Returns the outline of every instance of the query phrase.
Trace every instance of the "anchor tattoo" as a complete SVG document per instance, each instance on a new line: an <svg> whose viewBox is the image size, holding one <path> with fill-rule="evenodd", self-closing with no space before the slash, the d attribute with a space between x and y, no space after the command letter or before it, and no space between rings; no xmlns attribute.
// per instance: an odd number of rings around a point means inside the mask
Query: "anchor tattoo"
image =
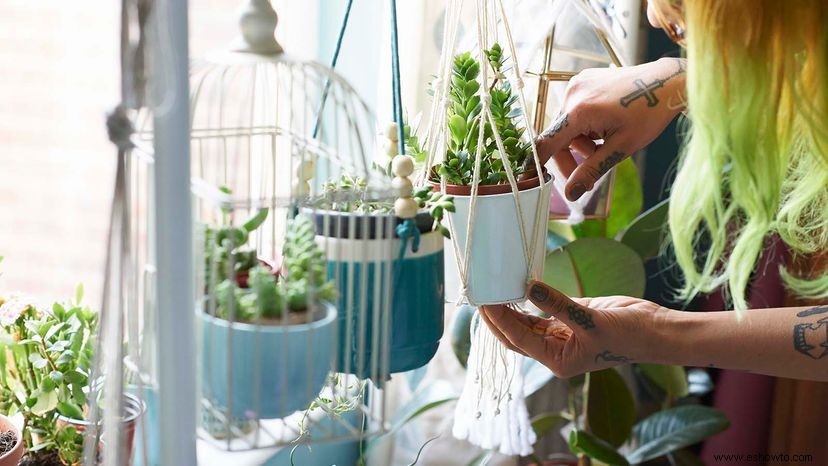
<svg viewBox="0 0 828 466"><path fill-rule="evenodd" d="M646 99L649 107L654 107L660 102L654 91L662 87L671 79L686 71L682 61L678 59L678 65L679 69L674 73L662 79L656 79L651 83L647 84L641 79L635 79L632 83L636 86L636 90L626 95L620 99L620 104L626 108L634 101L642 97Z"/></svg>
<svg viewBox="0 0 828 466"><path fill-rule="evenodd" d="M799 352L808 356L813 359L820 359L828 355L828 317L825 317L814 323L795 324L794 329L793 337L794 341L794 348Z"/></svg>

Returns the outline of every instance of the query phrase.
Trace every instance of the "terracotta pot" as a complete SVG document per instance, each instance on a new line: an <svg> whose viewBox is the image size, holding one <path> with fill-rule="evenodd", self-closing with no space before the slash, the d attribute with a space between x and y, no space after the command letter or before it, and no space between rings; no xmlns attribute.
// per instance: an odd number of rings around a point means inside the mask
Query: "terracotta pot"
<svg viewBox="0 0 828 466"><path fill-rule="evenodd" d="M124 465L128 466L132 464L132 454L136 427L139 419L144 413L146 409L145 403L133 394L127 393L123 393L123 414L121 422L121 429L124 435L124 443L125 441L124 454L126 459ZM78 432L85 432L89 429L97 430L90 421L75 419L63 416L59 416L57 422L59 426L73 425ZM95 434L100 436L100 433Z"/></svg>
<svg viewBox="0 0 828 466"><path fill-rule="evenodd" d="M511 193L512 189L509 183L489 185L478 184L478 196L484 196ZM471 185L456 185L446 184L446 193L450 195L461 196L471 196ZM521 179L517 181L517 186L519 191L525 191L525 190L539 187L539 181L537 176L527 179ZM431 185L435 191L440 191L440 183L431 181ZM549 175L544 173L546 179L549 180Z"/></svg>
<svg viewBox="0 0 828 466"><path fill-rule="evenodd" d="M14 447L0 457L0 466L17 466L25 451L21 430L7 417L0 415L0 432L5 432L10 431L14 433L16 438L16 443Z"/></svg>

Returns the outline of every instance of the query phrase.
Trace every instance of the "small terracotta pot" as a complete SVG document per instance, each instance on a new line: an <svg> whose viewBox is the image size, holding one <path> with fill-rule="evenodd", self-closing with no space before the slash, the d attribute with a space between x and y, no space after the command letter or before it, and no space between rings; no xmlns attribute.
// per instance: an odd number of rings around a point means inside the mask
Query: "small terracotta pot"
<svg viewBox="0 0 828 466"><path fill-rule="evenodd" d="M258 263L263 266L271 270L272 274L277 276L280 275L279 265L277 260L272 261L261 258L258 258ZM236 279L237 285L241 288L248 288L248 284L249 272L247 271L236 273Z"/></svg>
<svg viewBox="0 0 828 466"><path fill-rule="evenodd" d="M0 415L0 432L10 431L14 433L16 438L16 443L14 447L0 457L0 466L17 466L25 451L22 434L19 428L6 416Z"/></svg>
<svg viewBox="0 0 828 466"><path fill-rule="evenodd" d="M129 393L123 393L123 414L121 422L121 429L124 434L124 453L126 460L124 464L128 466L132 464L132 455L135 433L138 421L146 410L146 406L144 402L134 395ZM78 432L85 432L89 429L97 430L90 421L75 419L63 416L59 416L56 423L60 426L73 425ZM95 435L101 435L97 431Z"/></svg>
<svg viewBox="0 0 828 466"><path fill-rule="evenodd" d="M478 185L478 196L484 196L511 193L512 191L511 184L507 183L501 183L503 184L485 185L482 184ZM472 186L468 185L456 185L446 184L446 193L450 195L461 196L470 196ZM517 181L517 186L519 191L523 191L529 189L539 187L539 181L537 176L527 179L521 179ZM431 181L434 191L440 191L440 183ZM548 178L548 174L544 172L545 178ZM537 173L534 170L529 173Z"/></svg>

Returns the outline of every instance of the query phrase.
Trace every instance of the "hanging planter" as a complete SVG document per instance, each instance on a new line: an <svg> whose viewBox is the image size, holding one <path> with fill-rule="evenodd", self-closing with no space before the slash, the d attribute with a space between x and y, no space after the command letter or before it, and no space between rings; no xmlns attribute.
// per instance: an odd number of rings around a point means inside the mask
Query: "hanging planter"
<svg viewBox="0 0 828 466"><path fill-rule="evenodd" d="M234 270L234 275L212 286L208 285L208 295L204 302L206 312L198 312L201 324L203 365L201 371L204 395L217 408L233 419L281 418L306 407L317 397L325 382L332 365L334 330L337 314L335 307L329 302L336 297L332 283L324 283L324 257L313 241L313 229L309 220L300 216L289 222L285 239L282 268L278 269L269 261L259 261L252 267L239 269L224 261L231 257L237 257L241 247L230 246L226 241L216 244L227 227L207 233L207 267L215 273L218 269ZM247 222L243 228L228 228L241 245L247 242L248 236L265 221L262 215L261 221Z"/></svg>
<svg viewBox="0 0 828 466"><path fill-rule="evenodd" d="M446 185L446 193L454 195L457 211L451 214L459 251L465 251L467 239L472 237L467 267L470 271L468 278L467 296L473 303L482 304L512 302L524 299L527 280L542 278L546 236L531 230L525 233L535 241L528 248L536 254L531 271L521 241L520 223L526 226L534 226L536 209L546 210L552 188L552 177L546 174L545 183L541 186L537 177L517 183L519 191L516 196L512 192L509 184L479 185L472 223L473 235L467 229L471 212L471 186ZM515 197L520 206L522 217L518 214ZM547 227L544 223L535 225L535 229Z"/></svg>
<svg viewBox="0 0 828 466"><path fill-rule="evenodd" d="M444 271L443 234L434 228L434 219L429 212L420 212L414 219L420 242L415 249L412 241L401 239L397 228L404 222L390 214L367 214L363 215L327 210L308 210L315 220L317 242L325 251L338 251L328 255L328 275L338 283L339 329L338 333L339 351L336 370L354 374L362 378L385 379L391 373L403 372L423 366L433 358L443 333L444 319ZM376 350L390 345L390 360L386 361L388 352ZM390 300L386 300L386 289L390 289Z"/></svg>

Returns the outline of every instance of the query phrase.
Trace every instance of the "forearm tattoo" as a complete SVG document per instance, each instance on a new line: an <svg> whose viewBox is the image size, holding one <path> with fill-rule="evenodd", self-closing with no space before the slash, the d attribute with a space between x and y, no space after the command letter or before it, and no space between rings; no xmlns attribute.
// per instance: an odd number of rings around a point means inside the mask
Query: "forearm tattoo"
<svg viewBox="0 0 828 466"><path fill-rule="evenodd" d="M797 324L793 327L793 344L795 350L813 359L820 359L828 355L828 315L815 321ZM828 305L814 307L797 313L797 317L804 318L828 313Z"/></svg>
<svg viewBox="0 0 828 466"><path fill-rule="evenodd" d="M660 102L654 91L664 86L667 82L685 72L685 67L683 59L675 59L678 69L672 74L662 79L656 79L652 82L648 84L641 79L636 79L632 82L637 88L633 91L620 99L620 103L623 107L627 107L633 102L643 97L646 99L649 107L654 107Z"/></svg>
<svg viewBox="0 0 828 466"><path fill-rule="evenodd" d="M621 355L617 355L608 350L606 350L595 355L595 362L597 363L600 361L611 362L628 363L632 361L632 359L628 357Z"/></svg>

